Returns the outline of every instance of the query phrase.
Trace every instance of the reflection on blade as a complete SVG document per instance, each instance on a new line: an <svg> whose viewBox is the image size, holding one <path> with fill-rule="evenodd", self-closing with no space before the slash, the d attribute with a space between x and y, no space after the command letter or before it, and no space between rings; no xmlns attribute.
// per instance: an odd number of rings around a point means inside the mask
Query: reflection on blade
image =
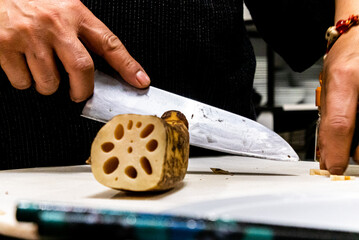
<svg viewBox="0 0 359 240"><path fill-rule="evenodd" d="M298 161L299 157L288 143L277 134L271 130L260 124L247 118L190 99L152 87L144 90L135 88L126 83L122 80L118 80L96 70L95 77L95 84L94 95L86 104L82 112L82 116L99 121L106 122L116 115L128 113L161 116L165 111L172 110L177 110L182 112L187 118L189 123L190 141L191 145L232 154L276 160Z"/></svg>

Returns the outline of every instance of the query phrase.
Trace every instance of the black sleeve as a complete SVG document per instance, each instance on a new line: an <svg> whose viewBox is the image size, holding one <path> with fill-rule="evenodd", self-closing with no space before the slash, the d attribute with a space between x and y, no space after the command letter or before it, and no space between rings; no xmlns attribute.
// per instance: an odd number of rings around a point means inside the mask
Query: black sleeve
<svg viewBox="0 0 359 240"><path fill-rule="evenodd" d="M325 54L326 46L325 33L328 27L333 25L334 21L335 4L335 0L245 0L245 3L251 14L253 20L261 37L285 60L294 71L303 71L309 67Z"/></svg>

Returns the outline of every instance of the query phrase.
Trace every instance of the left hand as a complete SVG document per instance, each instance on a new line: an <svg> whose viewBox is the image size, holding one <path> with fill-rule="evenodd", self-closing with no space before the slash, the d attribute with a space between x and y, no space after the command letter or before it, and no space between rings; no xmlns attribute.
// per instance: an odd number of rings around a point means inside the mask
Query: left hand
<svg viewBox="0 0 359 240"><path fill-rule="evenodd" d="M359 47L359 25L351 29L346 33L340 36L329 52L324 62L322 79L321 108L321 120L319 134L319 145L321 157L320 164L321 169L327 169L332 174L338 175L343 174L347 167L349 162L350 152L350 148L355 127L359 90Z"/></svg>

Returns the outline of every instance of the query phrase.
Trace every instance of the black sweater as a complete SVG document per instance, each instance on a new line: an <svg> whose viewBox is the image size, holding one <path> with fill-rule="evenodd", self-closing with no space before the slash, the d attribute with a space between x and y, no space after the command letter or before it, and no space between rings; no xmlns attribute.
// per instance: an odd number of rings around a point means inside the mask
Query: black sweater
<svg viewBox="0 0 359 240"><path fill-rule="evenodd" d="M188 0L182 1L160 0L83 0L84 4L118 36L131 54L144 68L151 78L151 85L251 118L255 117L252 100L252 87L255 68L255 58L243 22L243 2L238 0ZM62 70L62 79L59 90L51 96L42 96L32 88L20 91L12 88L4 73L0 71L0 169L64 165L84 164L90 153L91 143L97 132L103 124L79 117L85 103L75 103L70 100L68 93L68 83L66 73ZM274 42L273 47L286 58L295 70L303 70L312 64L323 54L325 47L323 35L332 20L332 5L329 1L296 1L316 13L317 9L325 13L325 17L315 14L309 15L305 14L304 19L310 20L312 25L303 27L309 29L312 35L306 36L299 48L293 51L298 41L291 39L295 34L295 29L286 37L287 29L277 36L271 31L278 26L270 24L269 19L277 21L278 15L269 12L270 2L282 3L294 1L272 1L248 0L248 4L258 28L269 43ZM94 54L95 66L103 71L111 71L106 63ZM283 26L298 27L303 23L303 19L289 19ZM327 8L320 7L316 2L326 2ZM307 2L311 2L313 8L306 6ZM282 14L285 19L289 14ZM285 13L287 9L282 8Z"/></svg>

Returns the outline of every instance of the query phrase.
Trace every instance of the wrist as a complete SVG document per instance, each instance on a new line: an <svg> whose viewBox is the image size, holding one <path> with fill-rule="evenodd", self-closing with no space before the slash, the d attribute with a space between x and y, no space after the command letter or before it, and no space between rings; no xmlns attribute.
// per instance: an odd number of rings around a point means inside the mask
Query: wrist
<svg viewBox="0 0 359 240"><path fill-rule="evenodd" d="M334 24L338 22L339 20L349 18L347 17L356 13L359 13L359 1L357 0L335 0L335 11Z"/></svg>
<svg viewBox="0 0 359 240"><path fill-rule="evenodd" d="M331 48L339 37L344 34L348 32L351 28L356 26L359 25L359 15L352 15L348 17L350 18L345 19L341 19L337 21L335 25L328 28L327 32L325 37L327 41L327 49L326 53L327 55Z"/></svg>

